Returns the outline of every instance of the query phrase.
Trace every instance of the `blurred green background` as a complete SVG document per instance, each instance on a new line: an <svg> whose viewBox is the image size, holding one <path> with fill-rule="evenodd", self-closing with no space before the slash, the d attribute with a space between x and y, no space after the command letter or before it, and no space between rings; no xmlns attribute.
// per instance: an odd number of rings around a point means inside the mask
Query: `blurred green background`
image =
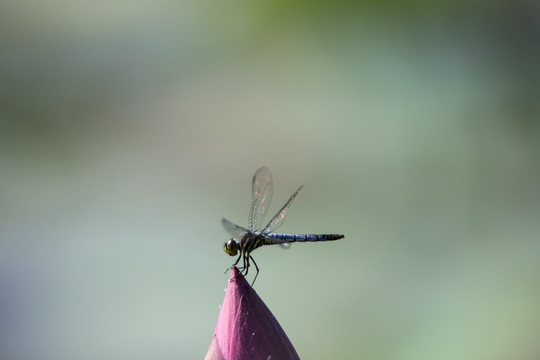
<svg viewBox="0 0 540 360"><path fill-rule="evenodd" d="M290 210L283 232L345 233L346 239L331 243L294 245L290 250L268 247L253 254L261 270L255 288L283 326L302 359L438 360L539 359L540 351L540 5L534 1L240 1L5 1L0 8L0 359L72 360L117 359L202 359L209 346L229 276L222 273L234 261L221 250L228 236L219 224L222 217L247 226L251 178L258 167L266 164L274 174L274 203L269 212L276 211L300 184L306 185Z"/></svg>

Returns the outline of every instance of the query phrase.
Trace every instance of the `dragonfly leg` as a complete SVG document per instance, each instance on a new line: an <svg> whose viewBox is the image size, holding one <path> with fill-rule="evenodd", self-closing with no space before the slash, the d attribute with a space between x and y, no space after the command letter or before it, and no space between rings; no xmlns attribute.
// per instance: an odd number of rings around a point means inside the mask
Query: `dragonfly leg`
<svg viewBox="0 0 540 360"><path fill-rule="evenodd" d="M242 254L240 254L234 264L228 267L225 272L226 273L231 270L236 266L237 266L237 265L239 261L242 256Z"/></svg>
<svg viewBox="0 0 540 360"><path fill-rule="evenodd" d="M244 254L244 266L243 270L245 271L243 275L245 276L248 274L250 263L249 265L249 261L250 255L245 253Z"/></svg>
<svg viewBox="0 0 540 360"><path fill-rule="evenodd" d="M256 269L256 274L253 281L251 285L253 287L255 281L259 273L259 269L256 263L253 258L252 258L250 254L249 257L252 261Z"/></svg>

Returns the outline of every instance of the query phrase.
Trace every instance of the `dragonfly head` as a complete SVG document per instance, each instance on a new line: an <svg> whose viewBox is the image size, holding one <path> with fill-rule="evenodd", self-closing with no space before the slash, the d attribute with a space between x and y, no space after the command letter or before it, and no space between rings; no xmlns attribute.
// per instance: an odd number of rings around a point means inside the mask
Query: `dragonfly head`
<svg viewBox="0 0 540 360"><path fill-rule="evenodd" d="M233 256L237 255L239 249L239 245L235 239L234 238L230 238L224 245L224 250L228 255Z"/></svg>

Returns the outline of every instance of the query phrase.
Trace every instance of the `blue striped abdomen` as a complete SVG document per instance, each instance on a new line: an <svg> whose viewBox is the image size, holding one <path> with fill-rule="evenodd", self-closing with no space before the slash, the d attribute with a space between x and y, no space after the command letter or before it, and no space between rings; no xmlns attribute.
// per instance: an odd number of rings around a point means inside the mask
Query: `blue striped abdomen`
<svg viewBox="0 0 540 360"><path fill-rule="evenodd" d="M275 233L265 234L265 237L270 238L277 241L273 242L277 244L282 243L303 242L312 241L310 242L323 241L331 241L340 239L345 236L341 234L289 234Z"/></svg>

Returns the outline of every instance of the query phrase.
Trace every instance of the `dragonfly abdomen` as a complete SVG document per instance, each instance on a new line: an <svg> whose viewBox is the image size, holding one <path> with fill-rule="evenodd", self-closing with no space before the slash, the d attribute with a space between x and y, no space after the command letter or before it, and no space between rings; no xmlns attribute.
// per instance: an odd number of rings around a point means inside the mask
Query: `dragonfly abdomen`
<svg viewBox="0 0 540 360"><path fill-rule="evenodd" d="M303 242L330 241L337 240L345 237L341 234L291 234L273 233L264 235L273 239L284 240L275 243L288 242Z"/></svg>

